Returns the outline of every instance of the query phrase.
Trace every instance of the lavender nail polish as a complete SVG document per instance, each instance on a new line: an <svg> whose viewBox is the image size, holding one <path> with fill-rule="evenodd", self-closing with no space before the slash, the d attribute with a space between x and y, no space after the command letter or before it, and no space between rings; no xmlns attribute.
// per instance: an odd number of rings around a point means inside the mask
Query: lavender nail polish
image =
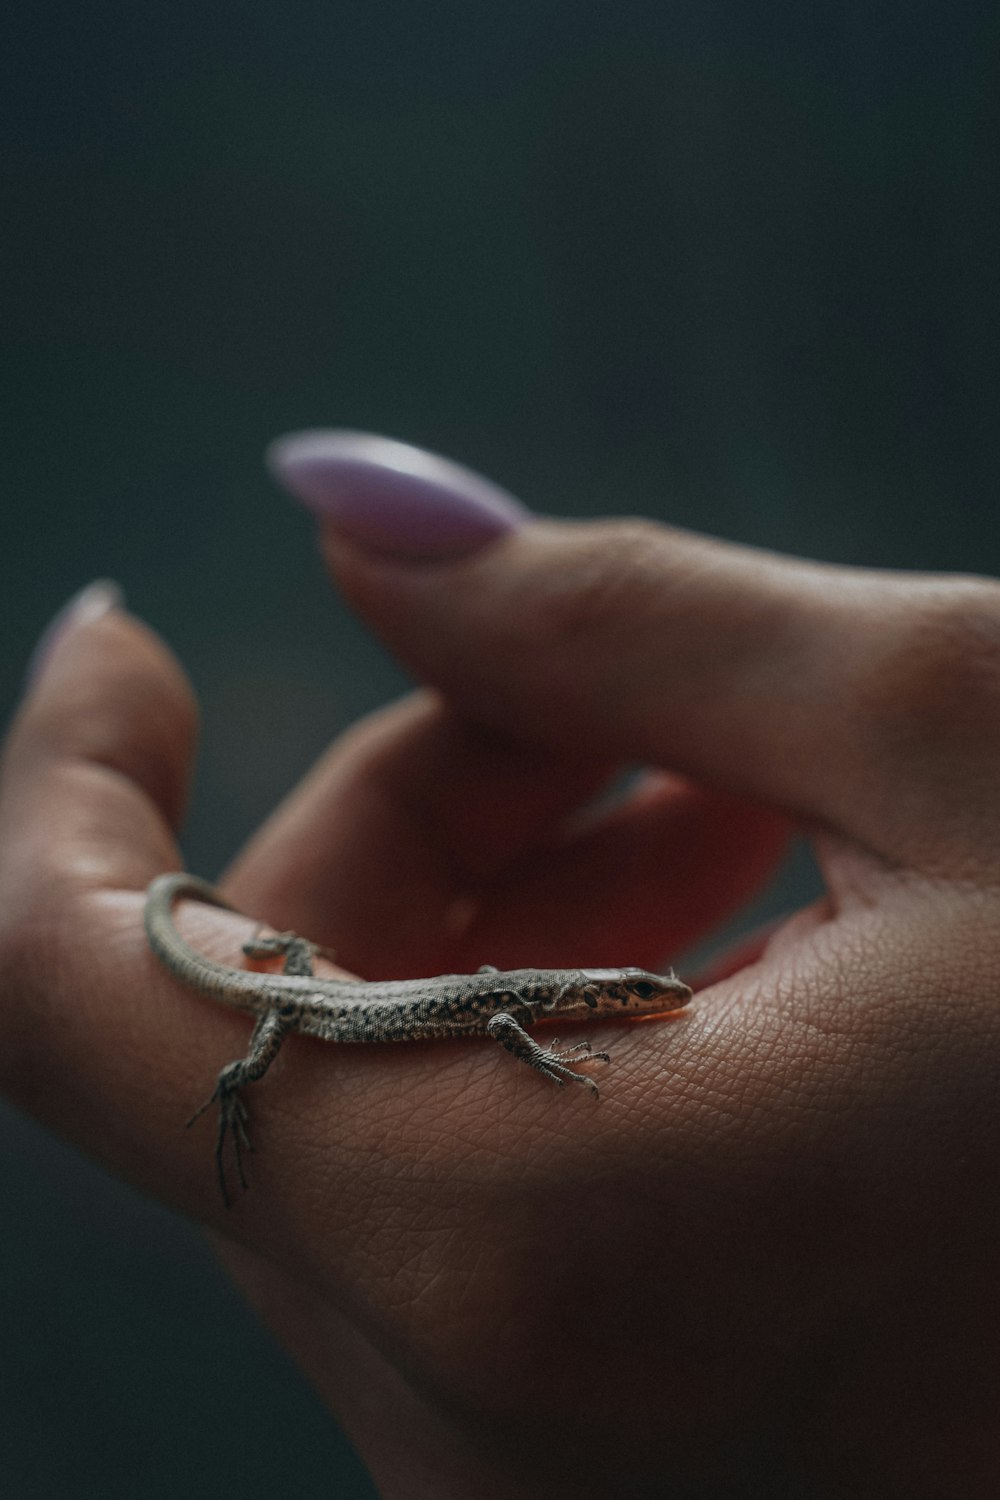
<svg viewBox="0 0 1000 1500"><path fill-rule="evenodd" d="M265 459L272 474L292 495L316 515L331 520L358 545L405 559L429 561L460 557L523 525L531 513L507 492L469 469L413 446L372 434L339 430L313 430L289 434L271 443Z"/></svg>
<svg viewBox="0 0 1000 1500"><path fill-rule="evenodd" d="M58 644L71 630L102 616L111 610L124 604L124 592L117 583L109 579L97 579L80 590L56 613L38 640L29 658L25 671L26 685L32 685L41 674Z"/></svg>

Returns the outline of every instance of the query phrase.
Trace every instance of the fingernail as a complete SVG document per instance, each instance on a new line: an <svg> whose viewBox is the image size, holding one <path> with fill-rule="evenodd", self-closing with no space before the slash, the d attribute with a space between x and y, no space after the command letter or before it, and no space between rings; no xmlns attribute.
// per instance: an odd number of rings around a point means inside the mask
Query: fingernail
<svg viewBox="0 0 1000 1500"><path fill-rule="evenodd" d="M418 448L377 435L341 430L312 430L279 437L267 450L266 461L273 476L303 505L318 516L330 520L357 545L408 560L444 560L468 554L528 522L531 513L507 492L465 467Z"/></svg>
<svg viewBox="0 0 1000 1500"><path fill-rule="evenodd" d="M26 683L31 686L41 674L60 642L76 628L99 618L113 609L124 605L125 597L122 588L111 579L98 579L81 589L59 610L42 633L31 654L25 672Z"/></svg>

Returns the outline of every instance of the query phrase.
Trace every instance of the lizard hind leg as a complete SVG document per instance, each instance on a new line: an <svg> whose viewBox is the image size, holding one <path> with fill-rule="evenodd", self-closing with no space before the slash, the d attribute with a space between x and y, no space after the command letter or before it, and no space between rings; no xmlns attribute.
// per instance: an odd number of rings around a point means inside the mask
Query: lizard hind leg
<svg viewBox="0 0 1000 1500"><path fill-rule="evenodd" d="M248 957L260 959L285 955L282 973L313 976L313 958L320 950L316 945L292 932L283 932L265 936L258 930L250 940L242 945L242 950Z"/></svg>
<svg viewBox="0 0 1000 1500"><path fill-rule="evenodd" d="M258 1081L264 1074L279 1051L288 1029L288 1022L275 1011L269 1011L258 1020L253 1032L247 1057L228 1064L220 1073L213 1093L186 1123L189 1128L214 1104L218 1104L218 1123L215 1151L216 1168L223 1201L228 1209L231 1205L225 1172L225 1150L227 1137L231 1135L238 1178L244 1191L248 1185L243 1168L243 1151L253 1152L253 1148L247 1128L248 1113L240 1092L247 1084Z"/></svg>
<svg viewBox="0 0 1000 1500"><path fill-rule="evenodd" d="M232 1207L225 1174L224 1155L227 1135L232 1134L237 1172L241 1187L246 1190L248 1186L243 1166L242 1151L252 1152L253 1148L247 1129L248 1112L238 1090L238 1081L231 1075L242 1067L238 1061L222 1070L213 1093L185 1124L188 1129L214 1104L218 1103L218 1118L215 1151L216 1168L221 1194L226 1207Z"/></svg>
<svg viewBox="0 0 1000 1500"><path fill-rule="evenodd" d="M317 955L331 962L336 962L336 951L301 937L290 931L263 936L263 928L259 926L253 937L241 947L247 957L264 958L285 954L284 973L313 976L314 971L313 960Z"/></svg>
<svg viewBox="0 0 1000 1500"><path fill-rule="evenodd" d="M247 1128L248 1112L241 1096L241 1089L262 1077L279 1051L285 1036L293 1023L294 1006L283 1006L284 1016L275 1008L259 1016L252 1034L247 1057L229 1064L219 1073L214 1092L186 1123L189 1128L214 1104L218 1104L218 1123L215 1151L216 1168L223 1201L227 1209L231 1203L226 1180L224 1156L227 1136L231 1135L238 1178L243 1190L248 1188L243 1166L243 1151L254 1151ZM314 972L313 958L320 948L292 932L283 932L264 937L259 926L252 939L242 946L248 957L264 958L284 954L283 973L311 977Z"/></svg>

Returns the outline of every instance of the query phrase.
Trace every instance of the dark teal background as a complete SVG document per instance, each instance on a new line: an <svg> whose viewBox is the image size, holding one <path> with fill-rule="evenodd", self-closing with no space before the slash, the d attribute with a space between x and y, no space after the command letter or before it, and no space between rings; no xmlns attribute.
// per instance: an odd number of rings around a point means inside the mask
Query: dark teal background
<svg viewBox="0 0 1000 1500"><path fill-rule="evenodd" d="M210 876L336 731L401 688L403 680L329 594L305 517L274 492L259 463L265 441L287 428L326 424L371 429L432 447L481 469L541 510L572 515L643 512L717 534L817 557L896 567L1000 571L997 513L1000 21L993 4L684 0L679 3L298 4L180 0L161 6L35 0L8 13L2 59L3 536L3 703L14 705L26 654L51 612L90 577L111 574L181 655L205 704L205 740L185 847L189 866ZM316 1402L226 1290L192 1234L18 1120L4 1115L0 1137L0 1435L3 1495L34 1497L370 1496L371 1489ZM771 906L807 889L809 875L792 871ZM747 1496L780 1494L764 1473L748 1477Z"/></svg>

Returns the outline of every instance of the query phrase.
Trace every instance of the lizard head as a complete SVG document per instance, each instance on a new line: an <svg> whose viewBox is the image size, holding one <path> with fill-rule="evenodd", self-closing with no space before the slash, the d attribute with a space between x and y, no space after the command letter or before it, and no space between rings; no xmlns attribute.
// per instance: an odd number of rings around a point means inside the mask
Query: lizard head
<svg viewBox="0 0 1000 1500"><path fill-rule="evenodd" d="M589 969L580 971L579 995L587 1009L580 1014L607 1015L665 1014L682 1007L691 999L692 990L671 972L662 976L636 967L615 969Z"/></svg>

